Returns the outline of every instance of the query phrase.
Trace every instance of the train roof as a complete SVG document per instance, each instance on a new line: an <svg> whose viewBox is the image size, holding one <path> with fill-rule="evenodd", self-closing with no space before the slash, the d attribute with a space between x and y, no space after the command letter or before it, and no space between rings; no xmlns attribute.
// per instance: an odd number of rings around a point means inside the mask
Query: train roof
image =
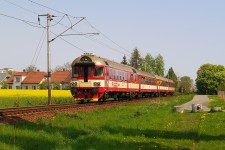
<svg viewBox="0 0 225 150"><path fill-rule="evenodd" d="M137 74L139 75L146 76L150 77L155 78L155 75L151 73L146 72L141 70L138 70L136 69Z"/></svg>
<svg viewBox="0 0 225 150"><path fill-rule="evenodd" d="M136 73L136 69L133 68L133 67L126 65L115 62L111 60L109 60L105 58L100 57L90 53L86 53L77 58L72 62L72 66L76 65L80 65L88 63L99 66L103 65L104 66L109 66L115 68L116 68L127 71Z"/></svg>
<svg viewBox="0 0 225 150"><path fill-rule="evenodd" d="M97 56L95 54L89 53L84 53L84 54L77 58L72 62L72 66L77 65L77 66L87 64L91 65L104 66L109 66L113 68L115 68L126 71L136 73L139 75L145 76L149 76L164 81L174 82L172 80L156 75L149 73L144 71L138 70L130 66L118 63L108 59Z"/></svg>
<svg viewBox="0 0 225 150"><path fill-rule="evenodd" d="M156 75L155 74L156 79L158 79L164 81L175 82L173 80L163 77Z"/></svg>

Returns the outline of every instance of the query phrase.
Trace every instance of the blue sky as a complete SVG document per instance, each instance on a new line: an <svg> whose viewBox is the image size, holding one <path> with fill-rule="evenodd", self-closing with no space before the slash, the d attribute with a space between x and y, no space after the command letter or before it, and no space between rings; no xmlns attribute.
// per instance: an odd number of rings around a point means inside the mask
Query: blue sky
<svg viewBox="0 0 225 150"><path fill-rule="evenodd" d="M177 76L182 76L187 75L194 79L196 78L196 73L199 67L206 63L225 65L225 5L225 1L221 0L138 0L115 0L111 1L97 0L68 0L64 1L58 0L32 0L59 11L64 12L76 17L86 17L87 20L80 23L72 29L84 33L95 33L100 31L100 35L88 36L75 35L61 37L72 44L69 44L59 38L51 43L51 67L54 68L67 62L71 62L84 52L92 52L100 56L120 62L124 54L129 58L131 52L137 47L143 57L148 53L154 56L160 54L164 57L166 71L172 66ZM41 71L47 71L46 39L41 38L43 33L45 38L46 31L43 29L32 27L23 22L0 15L0 31L1 51L0 68L10 67L20 71L28 66L35 60L35 64ZM0 14L3 14L38 23L36 15L49 13L56 16L50 24L55 24L64 15L51 10L37 5L27 0L0 0ZM67 29L63 26L69 26L79 19L65 18L59 23L64 25L57 25L50 28L53 33L58 34ZM46 26L46 18L41 17L41 25ZM44 43L38 49L38 44L41 39ZM41 53L38 56L34 55L36 50ZM74 34L75 32L70 30L66 34ZM87 22L91 23L94 27L93 29ZM52 33L51 38L56 37Z"/></svg>

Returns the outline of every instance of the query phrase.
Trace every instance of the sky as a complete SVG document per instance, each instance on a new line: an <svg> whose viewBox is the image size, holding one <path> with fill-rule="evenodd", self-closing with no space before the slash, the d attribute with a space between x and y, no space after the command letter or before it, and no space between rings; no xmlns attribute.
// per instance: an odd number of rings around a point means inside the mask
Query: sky
<svg viewBox="0 0 225 150"><path fill-rule="evenodd" d="M47 71L47 45L46 32L47 20L45 16L40 16L40 26L38 20L38 15L43 15L48 13L55 16L50 23L50 40L56 38L55 40L50 43L51 59L51 68L53 69L57 66L61 66L67 62L71 62L85 52L93 53L99 56L113 60L120 63L124 55L129 59L135 47L139 50L142 57L149 53L154 57L160 54L163 56L165 64L165 73L171 66L178 77L189 76L194 80L197 76L197 70L205 63L225 65L225 0L124 0L113 0L109 1L101 0L53 0L0 0L0 68L12 68L17 71L21 71L30 65L34 65L42 71ZM82 18L75 17L86 17L81 21ZM73 24L73 27L68 30Z"/></svg>

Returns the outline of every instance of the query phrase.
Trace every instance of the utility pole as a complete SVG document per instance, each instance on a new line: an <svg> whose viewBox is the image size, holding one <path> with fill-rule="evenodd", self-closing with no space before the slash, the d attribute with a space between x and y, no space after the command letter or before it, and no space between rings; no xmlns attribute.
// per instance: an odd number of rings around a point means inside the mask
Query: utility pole
<svg viewBox="0 0 225 150"><path fill-rule="evenodd" d="M50 15L50 14L46 14L42 15L38 15L38 20L40 24L40 21L39 16L46 16L47 18L47 70L48 76L47 74L48 89L48 105L51 105L51 59L50 44L50 21L53 19L50 17L55 17Z"/></svg>
<svg viewBox="0 0 225 150"><path fill-rule="evenodd" d="M48 83L48 105L51 105L51 65L50 61L51 63L51 59L50 44L50 31L49 29L50 25L51 17L48 13L47 16L47 69L48 75L47 79Z"/></svg>

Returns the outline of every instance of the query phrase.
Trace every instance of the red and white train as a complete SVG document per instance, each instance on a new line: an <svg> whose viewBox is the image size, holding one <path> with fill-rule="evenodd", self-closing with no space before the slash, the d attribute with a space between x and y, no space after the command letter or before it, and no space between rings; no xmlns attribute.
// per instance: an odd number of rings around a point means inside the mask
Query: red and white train
<svg viewBox="0 0 225 150"><path fill-rule="evenodd" d="M98 101L113 98L118 100L124 98L128 98L130 99L135 98L155 96L164 95L173 95L175 88L174 89L175 84L172 80L142 71L134 68L130 66L125 65L103 58L102 58L90 53L85 53L77 58L72 62L72 70L71 93L75 100L79 101L82 103L86 101Z"/></svg>

